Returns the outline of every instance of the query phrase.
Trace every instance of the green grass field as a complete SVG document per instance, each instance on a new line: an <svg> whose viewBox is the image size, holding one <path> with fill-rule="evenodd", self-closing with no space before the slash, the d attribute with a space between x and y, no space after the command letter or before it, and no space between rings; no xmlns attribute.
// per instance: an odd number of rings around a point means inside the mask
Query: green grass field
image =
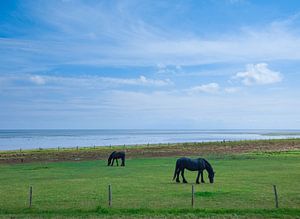
<svg viewBox="0 0 300 219"><path fill-rule="evenodd" d="M220 156L218 157L213 156L207 157L216 171L215 184L209 184L205 174L206 184L195 185L195 208L191 209L191 186L195 181L197 172L186 172L187 184L176 184L172 180L176 158L156 158L128 159L125 168L119 167L107 167L104 160L93 161L21 164L7 165L0 165L0 217L43 217L62 216L83 217L87 216L94 217L99 216L112 217L122 215L126 217L136 216L145 217L160 216L169 217L178 216L182 217L211 216L280 217L300 217L300 151L293 152L284 152ZM273 184L277 185L279 196L279 209L275 211ZM28 210L28 196L29 186L33 186L33 207ZM112 208L108 207L108 184L112 184L113 202Z"/></svg>

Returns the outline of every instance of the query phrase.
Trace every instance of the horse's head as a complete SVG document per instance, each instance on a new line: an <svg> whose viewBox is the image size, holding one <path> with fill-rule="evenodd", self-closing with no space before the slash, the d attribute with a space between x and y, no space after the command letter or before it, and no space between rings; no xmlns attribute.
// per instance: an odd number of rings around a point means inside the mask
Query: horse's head
<svg viewBox="0 0 300 219"><path fill-rule="evenodd" d="M214 183L214 177L215 173L211 165L207 160L203 159L202 160L204 163L204 167L207 171L208 172L208 176L210 183Z"/></svg>
<svg viewBox="0 0 300 219"><path fill-rule="evenodd" d="M215 173L213 170L212 172L208 174L208 176L210 183L214 183L214 177Z"/></svg>
<svg viewBox="0 0 300 219"><path fill-rule="evenodd" d="M108 162L107 166L109 166L111 163L112 158L110 157L108 158Z"/></svg>
<svg viewBox="0 0 300 219"><path fill-rule="evenodd" d="M108 163L107 165L108 167L111 163L111 159L112 160L114 155L116 152L117 151L113 151L110 155L108 159Z"/></svg>

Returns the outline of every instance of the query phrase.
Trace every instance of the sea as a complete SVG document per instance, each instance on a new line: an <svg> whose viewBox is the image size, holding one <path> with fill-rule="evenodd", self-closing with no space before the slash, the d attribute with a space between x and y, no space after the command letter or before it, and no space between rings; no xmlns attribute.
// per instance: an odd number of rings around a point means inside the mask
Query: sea
<svg viewBox="0 0 300 219"><path fill-rule="evenodd" d="M176 143L189 142L202 142L229 141L248 140L273 139L300 138L300 130L227 130L146 130L138 129L140 130L126 129L118 130L98 129L88 130L90 129L80 130L54 129L48 130L42 129L44 130L0 130L0 150L15 150L57 148L82 147L105 146L114 146L123 145L132 146L140 144Z"/></svg>

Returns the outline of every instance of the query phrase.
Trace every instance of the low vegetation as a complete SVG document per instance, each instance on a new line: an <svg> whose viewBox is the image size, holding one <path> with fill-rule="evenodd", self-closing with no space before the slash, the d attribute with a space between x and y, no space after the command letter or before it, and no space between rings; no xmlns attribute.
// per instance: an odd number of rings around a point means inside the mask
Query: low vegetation
<svg viewBox="0 0 300 219"><path fill-rule="evenodd" d="M198 156L199 154L203 156L211 155L222 156L230 154L236 154L252 152L281 151L300 150L300 139L282 139L280 140L258 140L215 142L205 142L201 143L199 142L166 144L134 145L128 145L105 147L102 146L88 147L63 148L59 147L50 149L21 150L13 151L0 151L0 163L18 163L41 162L74 161L91 160L106 159L111 152L115 150L122 150L126 151L126 156L130 158L161 157L188 156Z"/></svg>

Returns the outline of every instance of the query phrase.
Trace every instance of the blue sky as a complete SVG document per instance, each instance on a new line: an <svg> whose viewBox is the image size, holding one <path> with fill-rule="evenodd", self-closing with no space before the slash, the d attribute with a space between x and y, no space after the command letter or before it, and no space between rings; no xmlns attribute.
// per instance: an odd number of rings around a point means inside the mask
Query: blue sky
<svg viewBox="0 0 300 219"><path fill-rule="evenodd" d="M0 0L0 129L56 128L109 128L212 129L257 128L300 129L300 1L296 0L275 1L225 0L198 0L142 1L138 0L108 1L77 1L73 0L47 1L30 1Z"/></svg>

